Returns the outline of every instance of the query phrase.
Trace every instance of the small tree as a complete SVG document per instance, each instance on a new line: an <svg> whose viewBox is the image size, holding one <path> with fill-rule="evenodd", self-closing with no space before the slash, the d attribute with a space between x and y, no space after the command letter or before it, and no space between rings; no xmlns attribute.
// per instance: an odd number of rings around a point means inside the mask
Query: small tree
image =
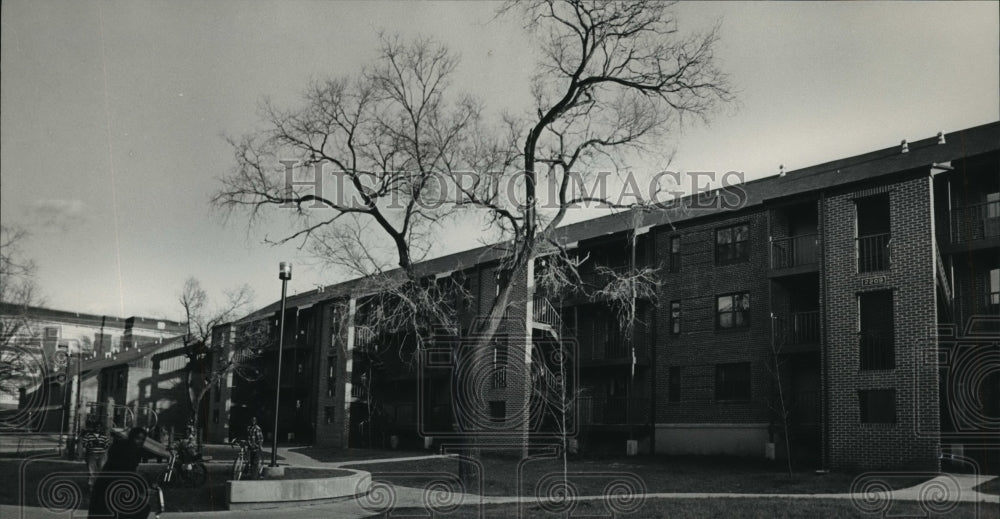
<svg viewBox="0 0 1000 519"><path fill-rule="evenodd" d="M252 304L253 294L251 289L245 285L226 293L226 301L218 306L211 306L207 293L202 289L199 281L193 277L187 279L179 296L179 302L185 314L187 332L184 338L184 354L187 360L185 381L192 421L197 429L201 404L213 385L219 384L231 371L250 379L254 370L252 361L270 341L268 330L264 327L247 325L237 328L235 337L231 337L232 341L213 341L213 330L218 326L231 322L242 314Z"/></svg>
<svg viewBox="0 0 1000 519"><path fill-rule="evenodd" d="M771 327L772 325L770 359L766 365L772 381L774 394L770 400L769 405L773 418L773 425L780 428L785 449L786 465L789 477L793 477L794 473L791 452L791 425L792 411L789 407L786 398L782 374L786 361L783 355L783 349L786 343L787 336L785 327L786 323L781 322L776 315L771 314Z"/></svg>

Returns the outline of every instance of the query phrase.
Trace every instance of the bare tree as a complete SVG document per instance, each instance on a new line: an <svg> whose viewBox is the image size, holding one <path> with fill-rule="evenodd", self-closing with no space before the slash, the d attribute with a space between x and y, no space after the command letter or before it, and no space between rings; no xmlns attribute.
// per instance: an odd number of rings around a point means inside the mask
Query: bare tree
<svg viewBox="0 0 1000 519"><path fill-rule="evenodd" d="M23 257L22 247L28 236L28 232L19 227L0 225L0 303L6 304L5 312L9 310L10 314L0 320L0 346L10 345L18 337L31 331L28 308L39 304L38 289L36 277L36 266L33 260Z"/></svg>
<svg viewBox="0 0 1000 519"><path fill-rule="evenodd" d="M526 117L505 117L502 137L481 139L475 150L481 170L500 173L477 177L474 182L454 181L469 202L489 212L509 250L508 265L512 271L522 271L543 250L562 247L554 238L569 209L588 203L609 208L630 209L654 198L655 193L631 203L593 193L576 193L577 181L601 170L625 171L626 161L637 154L655 154L668 130L675 130L685 116L706 119L719 104L732 99L727 78L714 64L713 50L718 38L717 27L704 34L681 37L669 9L672 4L655 0L628 2L590 2L579 0L542 0L508 3L500 12L521 16L540 46L541 59L532 82L533 112ZM497 322L507 306L511 287L501 286L488 322ZM515 180L524 184L516 200L505 196L511 191L497 187ZM547 183L551 197L542 209L539 200L539 186ZM480 334L487 339L496 329Z"/></svg>
<svg viewBox="0 0 1000 519"><path fill-rule="evenodd" d="M19 227L0 224L0 302L3 314L0 318L0 392L11 398L16 398L20 388L44 375L44 371L48 366L40 345L31 345L39 339L38 332L30 313L31 307L41 305L34 261L24 256L23 245L28 236L28 232Z"/></svg>
<svg viewBox="0 0 1000 519"><path fill-rule="evenodd" d="M474 350L487 352L510 306L514 284L524 282L539 254L557 250L566 255L555 233L570 209L586 203L627 210L636 204L591 193L576 194L576 183L602 169L624 172L630 158L657 154L667 133L676 129L685 117L704 119L720 104L732 99L726 76L714 65L713 52L719 32L681 36L666 1L614 2L572 0L539 0L506 4L500 13L520 17L538 45L540 60L530 85L534 107L525 116L505 115L497 125L482 121L479 103L467 97L448 98L448 84L458 62L454 55L430 39L404 43L385 37L376 65L353 76L316 83L308 89L302 109L284 112L265 102L262 111L270 129L233 141L237 164L213 199L223 209L247 209L251 223L264 216L265 208L283 209L296 218L297 231L276 241L302 240L300 245L354 274L376 276L375 288L395 293L384 299L414 315L429 316L418 304L435 301L414 265L434 244L435 231L455 207L442 205L443 176L466 204L481 210L504 251L500 268L512 274L499 277L497 295L475 336ZM548 182L551 199L544 210L539 201L539 187ZM431 305L431 319L446 320L449 309ZM429 329L429 325L410 321L410 330Z"/></svg>
<svg viewBox="0 0 1000 519"><path fill-rule="evenodd" d="M253 297L252 289L245 285L226 293L225 302L217 306L211 304L208 296L198 280L192 277L187 279L179 296L179 302L185 314L187 332L184 338L184 353L187 359L186 377L185 381L193 423L198 426L198 412L207 393L232 371L245 377L254 370L252 361L269 342L268 329L257 326L245 326L236 328L234 336L228 336L220 341L213 341L213 330L240 317L252 303Z"/></svg>

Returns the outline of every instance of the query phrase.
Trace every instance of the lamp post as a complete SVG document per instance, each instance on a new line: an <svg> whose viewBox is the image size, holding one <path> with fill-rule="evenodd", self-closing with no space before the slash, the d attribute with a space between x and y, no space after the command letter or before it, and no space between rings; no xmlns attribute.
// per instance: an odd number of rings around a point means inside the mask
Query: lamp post
<svg viewBox="0 0 1000 519"><path fill-rule="evenodd" d="M270 467L277 467L277 446L280 394L282 356L284 332L284 327L286 304L286 294L287 282L291 279L292 269L291 263L287 262L280 262L279 269L279 278L282 282L278 351L277 375L272 444L272 449Z"/></svg>

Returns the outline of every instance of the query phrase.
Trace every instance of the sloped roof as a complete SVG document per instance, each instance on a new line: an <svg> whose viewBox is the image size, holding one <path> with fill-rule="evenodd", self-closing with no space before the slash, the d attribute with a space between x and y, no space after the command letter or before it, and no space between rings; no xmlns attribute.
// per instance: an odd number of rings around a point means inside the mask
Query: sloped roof
<svg viewBox="0 0 1000 519"><path fill-rule="evenodd" d="M697 195L689 195L678 200L669 208L645 212L640 222L641 227L675 224L718 214L752 208L768 201L853 184L975 155L1000 149L1000 121L945 134L945 144L939 144L936 136L908 143L909 153L902 153L899 145L787 172L784 177L776 175L746 182L738 186L745 194L744 204L734 209L720 205L710 208L687 210ZM633 228L634 220L631 210L566 225L557 229L557 239L564 244L627 231ZM497 244L472 249L424 261L416 265L417 273L425 275L461 270L498 259L502 253ZM364 279L359 278L288 297L286 303L288 308L301 307L349 295L363 285ZM254 320L280 311L279 300L246 316L240 322Z"/></svg>

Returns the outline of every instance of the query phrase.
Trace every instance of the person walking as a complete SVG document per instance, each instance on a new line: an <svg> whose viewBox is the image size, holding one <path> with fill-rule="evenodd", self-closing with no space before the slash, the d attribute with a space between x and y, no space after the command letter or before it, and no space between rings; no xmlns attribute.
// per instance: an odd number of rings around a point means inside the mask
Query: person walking
<svg viewBox="0 0 1000 519"><path fill-rule="evenodd" d="M108 457L108 450L112 443L112 439L103 429L97 419L88 418L85 431L81 435L78 443L83 448L85 455L85 459L89 474L88 481L88 488L93 488L98 473L103 469Z"/></svg>
<svg viewBox="0 0 1000 519"><path fill-rule="evenodd" d="M256 417L251 417L250 425L248 426L246 434L250 458L250 466L252 469L252 474L251 479L257 479L259 475L263 442L264 439L261 427L257 423Z"/></svg>
<svg viewBox="0 0 1000 519"><path fill-rule="evenodd" d="M146 438L146 430L137 427L130 430L127 440L118 440L113 443L107 453L107 460L92 489L88 511L88 517L109 517L120 519L147 518L149 511L149 505L144 498L140 501L134 500L136 496L146 497L148 489L143 478L136 473L141 459L142 451Z"/></svg>

